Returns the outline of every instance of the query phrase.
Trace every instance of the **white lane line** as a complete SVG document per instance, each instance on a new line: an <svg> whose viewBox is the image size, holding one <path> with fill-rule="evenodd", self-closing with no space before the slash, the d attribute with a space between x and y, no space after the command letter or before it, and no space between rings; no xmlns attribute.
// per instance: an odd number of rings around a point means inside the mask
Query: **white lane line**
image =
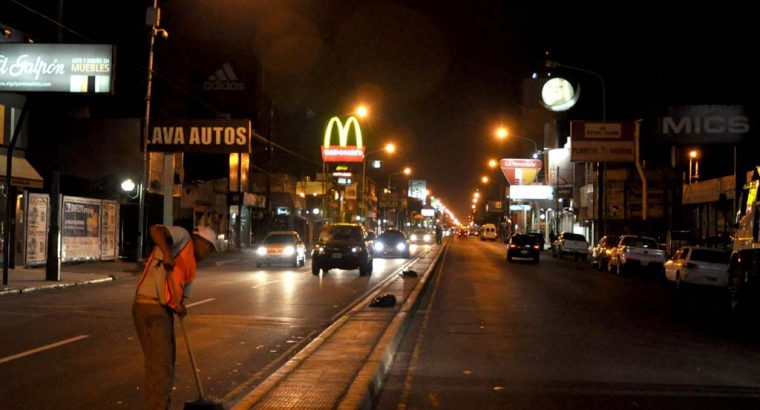
<svg viewBox="0 0 760 410"><path fill-rule="evenodd" d="M66 344L75 342L79 340L84 339L89 337L89 335L82 335L63 340L58 342L43 346L14 355L5 357L0 359L0 364L8 362L27 356L47 350L55 348Z"/></svg>
<svg viewBox="0 0 760 410"><path fill-rule="evenodd" d="M251 287L253 289L258 288L262 286L265 286L270 284L277 283L280 281L278 280L273 280L275 281L271 281L261 284L255 285Z"/></svg>
<svg viewBox="0 0 760 410"><path fill-rule="evenodd" d="M209 302L213 301L216 299L214 298L210 298L208 299L207 299L196 302L186 305L186 308L194 307L195 306Z"/></svg>

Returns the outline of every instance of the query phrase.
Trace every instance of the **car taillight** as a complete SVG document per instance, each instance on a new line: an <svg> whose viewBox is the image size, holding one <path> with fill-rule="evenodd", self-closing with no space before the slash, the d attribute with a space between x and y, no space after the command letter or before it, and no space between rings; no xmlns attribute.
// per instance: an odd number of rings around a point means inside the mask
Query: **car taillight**
<svg viewBox="0 0 760 410"><path fill-rule="evenodd" d="M512 248L517 248L517 245L513 244L510 244L509 247Z"/></svg>
<svg viewBox="0 0 760 410"><path fill-rule="evenodd" d="M535 249L539 249L539 245L533 245L534 250Z"/></svg>

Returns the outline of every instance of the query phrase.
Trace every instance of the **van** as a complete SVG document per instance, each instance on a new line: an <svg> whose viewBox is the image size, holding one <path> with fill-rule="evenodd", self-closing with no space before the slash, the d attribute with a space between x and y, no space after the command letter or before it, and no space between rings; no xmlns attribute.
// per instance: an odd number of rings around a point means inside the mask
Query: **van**
<svg viewBox="0 0 760 410"><path fill-rule="evenodd" d="M496 228L494 224L483 224L480 230L480 237L481 241L486 240L490 240L495 241L498 235L497 234Z"/></svg>

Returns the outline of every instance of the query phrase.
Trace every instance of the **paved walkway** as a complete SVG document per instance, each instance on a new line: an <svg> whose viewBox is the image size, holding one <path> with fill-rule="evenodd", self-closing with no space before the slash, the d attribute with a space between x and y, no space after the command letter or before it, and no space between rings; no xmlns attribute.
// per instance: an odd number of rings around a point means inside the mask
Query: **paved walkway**
<svg viewBox="0 0 760 410"><path fill-rule="evenodd" d="M123 277L139 275L143 269L138 263L119 260L105 261L62 263L59 281L46 281L46 270L44 266L31 268L17 267L8 271L8 285L0 285L0 296L9 295L15 295L42 290L96 283L118 279ZM211 255L199 265L210 264L214 265L223 264L240 258L242 253L233 251Z"/></svg>

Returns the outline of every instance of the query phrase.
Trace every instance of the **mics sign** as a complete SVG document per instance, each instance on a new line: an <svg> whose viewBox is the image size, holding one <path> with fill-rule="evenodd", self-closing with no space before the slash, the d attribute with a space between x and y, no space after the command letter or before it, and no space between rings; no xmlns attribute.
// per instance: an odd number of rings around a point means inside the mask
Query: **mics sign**
<svg viewBox="0 0 760 410"><path fill-rule="evenodd" d="M658 125L658 133L662 136L683 143L737 143L750 131L750 120L745 114L742 106L708 106L688 106L671 108L668 116L660 117Z"/></svg>

